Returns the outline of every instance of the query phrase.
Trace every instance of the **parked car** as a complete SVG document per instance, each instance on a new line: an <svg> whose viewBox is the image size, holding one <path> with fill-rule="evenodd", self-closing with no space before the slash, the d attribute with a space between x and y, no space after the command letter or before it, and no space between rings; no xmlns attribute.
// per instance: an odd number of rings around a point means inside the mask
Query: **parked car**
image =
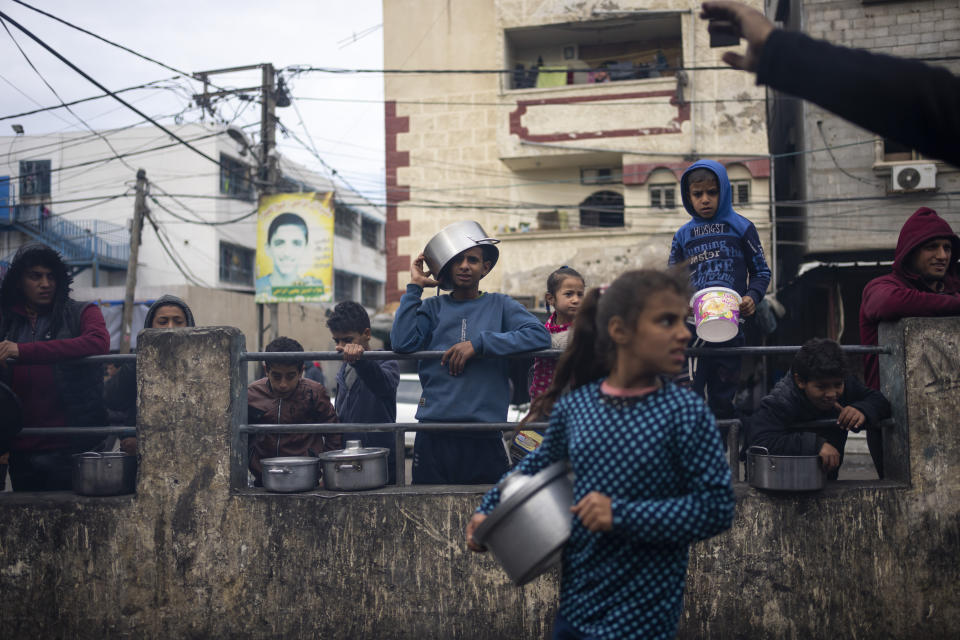
<svg viewBox="0 0 960 640"><path fill-rule="evenodd" d="M422 392L422 387L417 373L401 373L397 389L397 423L416 423L416 413ZM511 405L508 414L508 422L518 422L526 414L528 407L527 403L522 405ZM412 454L416 435L416 431L405 431L405 448L408 456Z"/></svg>
<svg viewBox="0 0 960 640"><path fill-rule="evenodd" d="M416 423L416 413L422 392L422 387L417 373L401 373L397 389L397 414L396 423ZM416 432L412 431L405 431L405 448L408 455L412 455Z"/></svg>

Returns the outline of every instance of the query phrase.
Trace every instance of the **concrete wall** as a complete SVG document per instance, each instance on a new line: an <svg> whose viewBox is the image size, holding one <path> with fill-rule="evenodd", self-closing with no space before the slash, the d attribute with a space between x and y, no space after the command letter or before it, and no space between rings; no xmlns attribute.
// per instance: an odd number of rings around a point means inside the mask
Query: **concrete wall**
<svg viewBox="0 0 960 640"><path fill-rule="evenodd" d="M548 634L557 596L556 574L544 577L522 589L514 588L490 558L465 551L461 531L481 494L474 487L438 491L393 488L351 495L323 492L282 496L232 487L245 475L240 456L230 456L231 422L244 414L244 386L224 373L236 369L243 340L237 329L206 328L189 331L149 331L143 335L138 356L141 462L136 495L86 499L66 493L0 495L0 625L4 638L68 637L541 638ZM960 319L909 319L883 330L894 351L883 363L884 384L907 426L901 448L909 457L908 482L840 483L808 496L770 496L739 484L734 529L693 549L681 638L907 638L954 638L960 621L958 553L960 549L960 437L953 425L960 412Z"/></svg>

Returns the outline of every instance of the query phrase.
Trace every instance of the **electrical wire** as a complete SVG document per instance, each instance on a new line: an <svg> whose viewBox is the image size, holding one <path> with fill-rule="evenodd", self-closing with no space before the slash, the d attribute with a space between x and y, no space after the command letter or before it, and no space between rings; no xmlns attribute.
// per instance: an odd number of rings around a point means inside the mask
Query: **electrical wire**
<svg viewBox="0 0 960 640"><path fill-rule="evenodd" d="M54 167L50 169L49 173L53 173L102 163L111 161L116 158L106 157L77 163L60 167ZM120 154L121 158L125 158L161 150L173 148L183 144L177 137L177 142L167 144L147 149ZM189 139L194 142L222 135L223 132L219 131ZM22 178L26 176L39 175L39 172L10 176L11 180ZM186 145L190 148L193 146Z"/></svg>
<svg viewBox="0 0 960 640"><path fill-rule="evenodd" d="M33 6L21 0L12 0L16 3L24 7L41 14L62 24L99 40L107 44L122 50L144 60L160 66L181 76L192 79L196 79L193 74L183 71L124 46L109 40L97 34L78 26L47 12ZM206 82L221 91L223 89L217 86L212 83ZM109 91L107 95L112 95Z"/></svg>
<svg viewBox="0 0 960 640"><path fill-rule="evenodd" d="M372 207L380 214L385 215L380 207L382 206L375 203L353 187L339 172L323 159L316 151L312 149L277 119L276 124L284 133L299 143L305 149L313 155L321 164L325 168L329 171L334 178L338 179L354 193L364 200L368 205Z"/></svg>
<svg viewBox="0 0 960 640"><path fill-rule="evenodd" d="M220 226L232 224L246 220L254 216L258 213L258 208L235 218L223 221L218 221L214 222L199 220L190 220L176 213L164 205L151 194L148 198L161 209L182 222L189 224L208 226Z"/></svg>
<svg viewBox="0 0 960 640"><path fill-rule="evenodd" d="M5 22L3 25L5 31L6 31L15 45L30 67L53 94L64 108L86 128L104 142L113 154L115 158L120 160L131 172L136 170L122 158L118 154L116 150L105 136L96 131L68 105L64 101L59 94L47 80L35 65L8 28Z"/></svg>
<svg viewBox="0 0 960 640"><path fill-rule="evenodd" d="M300 73L323 73L336 75L367 74L402 75L512 75L518 71L514 69L423 69L319 67L298 65L293 65L283 68ZM741 71L725 64L723 65L688 66L669 66L661 69L662 72L691 71ZM941 56L939 57L918 57L906 59L926 62L948 61L960 60L960 56ZM591 72L610 71L602 66L596 68L576 68L576 72ZM546 73L553 70L545 70Z"/></svg>
<svg viewBox="0 0 960 640"><path fill-rule="evenodd" d="M150 223L153 228L161 247L177 269L190 283L200 287L211 288L202 282L182 263L182 257L176 255L166 234L157 223L149 209L147 209L144 216Z"/></svg>
<svg viewBox="0 0 960 640"><path fill-rule="evenodd" d="M47 106L32 110L4 116L0 116L0 121L22 117L59 109L101 99L109 96L107 93L75 100L57 105ZM169 87L157 87L155 85L161 82L167 82L175 78L167 78L169 79L157 80L126 88L115 90L114 93L118 94L147 88L169 90Z"/></svg>
<svg viewBox="0 0 960 640"><path fill-rule="evenodd" d="M67 59L27 29L1 11L0 18L9 22L76 72L103 91L166 133L176 140L202 157L219 166L220 162L190 144L115 94Z"/></svg>

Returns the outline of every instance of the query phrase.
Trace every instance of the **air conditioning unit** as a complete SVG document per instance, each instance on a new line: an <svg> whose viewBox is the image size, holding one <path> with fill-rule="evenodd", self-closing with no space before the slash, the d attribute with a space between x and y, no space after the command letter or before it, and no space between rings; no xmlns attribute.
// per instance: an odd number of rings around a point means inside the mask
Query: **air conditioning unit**
<svg viewBox="0 0 960 640"><path fill-rule="evenodd" d="M937 172L935 163L916 163L910 164L895 165L891 171L892 181L891 192L904 192L936 189L936 176Z"/></svg>

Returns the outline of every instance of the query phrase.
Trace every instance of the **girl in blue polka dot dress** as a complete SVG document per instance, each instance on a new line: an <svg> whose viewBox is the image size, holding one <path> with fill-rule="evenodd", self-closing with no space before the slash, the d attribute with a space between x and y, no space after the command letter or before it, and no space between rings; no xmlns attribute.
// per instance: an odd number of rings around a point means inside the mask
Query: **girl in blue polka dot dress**
<svg viewBox="0 0 960 640"><path fill-rule="evenodd" d="M686 326L689 295L687 273L642 270L623 273L602 293L596 288L587 293L574 322L574 334L547 392L538 399L540 413L551 415L544 443L518 465L517 472L532 475L559 460L568 459L575 473L572 534L563 552L560 604L554 628L554 639L674 638L681 613L689 544L718 534L731 526L735 506L730 474L712 414L699 397L669 380L684 368L684 351L690 336ZM499 503L499 488L489 490L465 531L469 548L483 551L471 538L476 528ZM560 397L569 383L571 391Z"/></svg>

